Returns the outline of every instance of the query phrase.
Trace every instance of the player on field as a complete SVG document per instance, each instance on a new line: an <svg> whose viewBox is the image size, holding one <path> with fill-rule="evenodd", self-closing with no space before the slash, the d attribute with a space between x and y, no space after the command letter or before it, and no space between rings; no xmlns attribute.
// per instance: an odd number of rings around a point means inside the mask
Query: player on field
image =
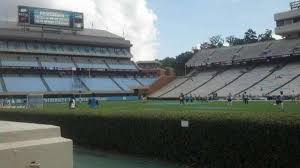
<svg viewBox="0 0 300 168"><path fill-rule="evenodd" d="M76 107L76 100L74 96L73 95L70 99L69 104L69 109L75 109Z"/></svg>
<svg viewBox="0 0 300 168"><path fill-rule="evenodd" d="M247 92L244 92L242 96L242 97L244 104L248 104L249 99L249 95L248 97Z"/></svg>
<svg viewBox="0 0 300 168"><path fill-rule="evenodd" d="M284 99L283 91L280 91L280 95L278 97L277 95L276 101L276 105L280 105L280 108L281 112L284 112L284 101L283 103Z"/></svg>
<svg viewBox="0 0 300 168"><path fill-rule="evenodd" d="M232 104L233 98L231 93L229 93L229 95L227 97L228 104L232 106Z"/></svg>
<svg viewBox="0 0 300 168"><path fill-rule="evenodd" d="M99 104L98 100L96 99L96 95L97 94L93 93L91 98L88 100L88 104L91 109L96 109Z"/></svg>
<svg viewBox="0 0 300 168"><path fill-rule="evenodd" d="M181 93L179 97L180 103L181 104L185 104L184 101L185 98L183 93Z"/></svg>

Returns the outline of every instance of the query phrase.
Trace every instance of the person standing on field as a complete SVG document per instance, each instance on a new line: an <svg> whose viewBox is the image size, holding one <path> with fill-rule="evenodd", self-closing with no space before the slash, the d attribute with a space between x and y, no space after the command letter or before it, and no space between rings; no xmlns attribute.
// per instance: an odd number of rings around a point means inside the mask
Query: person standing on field
<svg viewBox="0 0 300 168"><path fill-rule="evenodd" d="M284 112L284 101L283 103L284 99L283 91L280 91L279 101L281 110L281 112Z"/></svg>
<svg viewBox="0 0 300 168"><path fill-rule="evenodd" d="M72 96L69 102L69 109L75 109L76 107L76 100L74 96Z"/></svg>
<svg viewBox="0 0 300 168"><path fill-rule="evenodd" d="M229 93L229 95L227 97L228 104L232 106L232 104L233 98L231 93Z"/></svg>
<svg viewBox="0 0 300 168"><path fill-rule="evenodd" d="M184 96L182 92L179 97L180 103L180 104L184 104Z"/></svg>
<svg viewBox="0 0 300 168"><path fill-rule="evenodd" d="M91 98L88 100L88 104L91 109L96 109L99 104L98 100L96 99L96 95L97 94L93 93Z"/></svg>
<svg viewBox="0 0 300 168"><path fill-rule="evenodd" d="M244 104L248 104L249 96L248 98L247 92L244 92L242 96L242 97Z"/></svg>

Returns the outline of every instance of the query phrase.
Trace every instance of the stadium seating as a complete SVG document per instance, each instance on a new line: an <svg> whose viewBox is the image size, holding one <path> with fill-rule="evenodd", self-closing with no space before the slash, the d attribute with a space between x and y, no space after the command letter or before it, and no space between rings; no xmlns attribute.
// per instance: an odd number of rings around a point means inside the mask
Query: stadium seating
<svg viewBox="0 0 300 168"><path fill-rule="evenodd" d="M186 77L177 77L176 79L164 87L157 91L151 95L149 96L152 97L160 97L162 96L168 92L174 89L187 80L189 79Z"/></svg>
<svg viewBox="0 0 300 168"><path fill-rule="evenodd" d="M248 60L266 59L272 57L284 56L284 55L288 56L293 53L294 53L295 49L300 48L300 39L288 40L278 40L248 44L231 47L226 47L211 49L203 49L196 52L194 56L186 63L186 66L191 67L205 66L206 65L219 63L228 64L232 61L237 62Z"/></svg>
<svg viewBox="0 0 300 168"><path fill-rule="evenodd" d="M280 87L284 84L288 82L296 76L300 74L300 64L298 63L291 63L276 71L268 77L253 87L246 91L250 94L253 95L262 96Z"/></svg>
<svg viewBox="0 0 300 168"><path fill-rule="evenodd" d="M132 91L132 89L142 87L133 77L123 78L117 77L113 79L118 83L120 87L126 91Z"/></svg>
<svg viewBox="0 0 300 168"><path fill-rule="evenodd" d="M248 88L252 85L259 81L271 73L271 70L275 67L271 66L259 66L255 68L246 73L238 79L229 85L218 91L217 93L219 96L224 97L228 96L230 92L233 96L234 95Z"/></svg>
<svg viewBox="0 0 300 168"><path fill-rule="evenodd" d="M191 93L194 95L206 96L213 92L229 83L242 74L245 70L244 68L233 68L220 73L220 74L217 75L211 80L201 87Z"/></svg>
<svg viewBox="0 0 300 168"><path fill-rule="evenodd" d="M108 64L111 69L120 70L137 70L136 66L130 61L124 60L115 60L109 59L111 60L105 60L107 64Z"/></svg>
<svg viewBox="0 0 300 168"><path fill-rule="evenodd" d="M50 87L51 91L58 92L70 92L75 91L76 88L74 88L74 79L70 76L58 77L60 76L44 76L44 78L49 87Z"/></svg>
<svg viewBox="0 0 300 168"><path fill-rule="evenodd" d="M273 41L271 46L270 47L268 51L268 56L279 56L288 55L292 53L293 53L293 49L300 45L300 40L298 39L294 39L296 40L285 40Z"/></svg>
<svg viewBox="0 0 300 168"><path fill-rule="evenodd" d="M16 55L8 55L2 54L0 57L1 62L1 66L6 67L32 67L36 68L39 67L38 63L36 58L32 56L25 57Z"/></svg>
<svg viewBox="0 0 300 168"><path fill-rule="evenodd" d="M206 63L211 64L216 63L231 64L234 56L238 51L239 53L239 51L241 47L239 46L235 47L225 47L218 49L217 48L209 58L208 62Z"/></svg>
<svg viewBox="0 0 300 168"><path fill-rule="evenodd" d="M266 49L273 43L270 42L264 42L260 43L256 43L244 45L242 47L238 54L234 57L234 61L252 60L253 59L265 59L266 57L267 56L263 54Z"/></svg>
<svg viewBox="0 0 300 168"><path fill-rule="evenodd" d="M56 56L58 57L50 56L45 56L43 57L39 57L40 61L41 61L42 67L50 69L71 69L76 67L72 61L70 57Z"/></svg>
<svg viewBox="0 0 300 168"><path fill-rule="evenodd" d="M185 64L188 66L195 67L199 66L203 66L207 64L208 64L209 58L215 51L214 49L208 49L204 50L200 50Z"/></svg>
<svg viewBox="0 0 300 168"><path fill-rule="evenodd" d="M11 92L24 92L23 96L33 92L44 92L44 94L51 96L58 96L73 93L77 93L80 91L88 93L93 92L109 94L112 93L133 94L132 88L149 86L155 81L155 77L145 77L136 79L132 76L144 76L145 74L139 71L138 67L131 60L132 56L130 50L132 44L127 40L119 36L103 30L99 30L85 29L81 31L44 29L39 27L23 27L14 22L0 22L0 68L2 71L0 78L1 85L0 92L7 92L8 95ZM30 75L4 75L7 74L20 73L25 74L32 74ZM131 76L127 78L127 75Z"/></svg>
<svg viewBox="0 0 300 168"><path fill-rule="evenodd" d="M3 78L8 92L46 92L47 90L42 82L40 76L36 75L3 75Z"/></svg>
<svg viewBox="0 0 300 168"><path fill-rule="evenodd" d="M101 60L103 59L89 58L82 58L77 57L73 58L73 59L78 67L78 68L93 69L108 69L107 65Z"/></svg>
<svg viewBox="0 0 300 168"><path fill-rule="evenodd" d="M284 95L294 95L294 96L300 93L300 77L297 78L291 82L281 88L280 87L280 91L283 91ZM276 92L273 92L269 95L279 95L279 91L274 91Z"/></svg>
<svg viewBox="0 0 300 168"><path fill-rule="evenodd" d="M51 53L52 54L73 55L84 56L90 56L109 57L131 58L132 56L128 51L127 49L113 48L89 47L91 46L73 45L57 44L47 43L29 42L9 41L0 41L0 50L2 51L19 52L27 52L32 53L47 54Z"/></svg>
<svg viewBox="0 0 300 168"><path fill-rule="evenodd" d="M163 97L165 98L170 97L179 97L179 96L181 93L186 94L195 89L199 86L203 84L212 78L216 73L216 71L206 71L202 72L198 73L199 74L193 77L191 77L182 85L181 85L175 89L168 93L162 96Z"/></svg>
<svg viewBox="0 0 300 168"><path fill-rule="evenodd" d="M147 78L142 78L140 77L135 79L137 80L145 86L149 86L157 80L157 79L153 77Z"/></svg>
<svg viewBox="0 0 300 168"><path fill-rule="evenodd" d="M119 92L123 91L117 86L117 84L113 82L110 78L106 77L81 77L82 80L91 91L98 92Z"/></svg>

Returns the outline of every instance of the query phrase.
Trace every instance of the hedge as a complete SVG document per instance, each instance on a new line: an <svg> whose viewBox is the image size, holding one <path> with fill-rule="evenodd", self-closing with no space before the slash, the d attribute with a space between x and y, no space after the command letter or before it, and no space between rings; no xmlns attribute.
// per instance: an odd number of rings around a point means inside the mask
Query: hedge
<svg viewBox="0 0 300 168"><path fill-rule="evenodd" d="M300 124L297 122L289 122L285 123L277 122L257 122L250 120L210 119L203 117L190 119L190 128L181 128L180 123L180 118L154 117L114 116L88 115L90 114L54 113L14 112L0 112L0 120L4 120L50 124L61 126L63 136L71 139L78 145L106 150L112 150L124 153L143 155L182 163L196 167L216 168L221 167L269 168L286 167L290 168L295 167L300 167Z"/></svg>

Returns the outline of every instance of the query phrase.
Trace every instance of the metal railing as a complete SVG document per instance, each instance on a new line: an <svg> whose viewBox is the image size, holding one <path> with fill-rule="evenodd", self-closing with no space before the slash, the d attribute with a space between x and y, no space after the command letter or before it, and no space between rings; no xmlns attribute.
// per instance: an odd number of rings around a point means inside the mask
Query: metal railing
<svg viewBox="0 0 300 168"><path fill-rule="evenodd" d="M300 7L300 0L296 0L290 3L291 10L299 9Z"/></svg>

